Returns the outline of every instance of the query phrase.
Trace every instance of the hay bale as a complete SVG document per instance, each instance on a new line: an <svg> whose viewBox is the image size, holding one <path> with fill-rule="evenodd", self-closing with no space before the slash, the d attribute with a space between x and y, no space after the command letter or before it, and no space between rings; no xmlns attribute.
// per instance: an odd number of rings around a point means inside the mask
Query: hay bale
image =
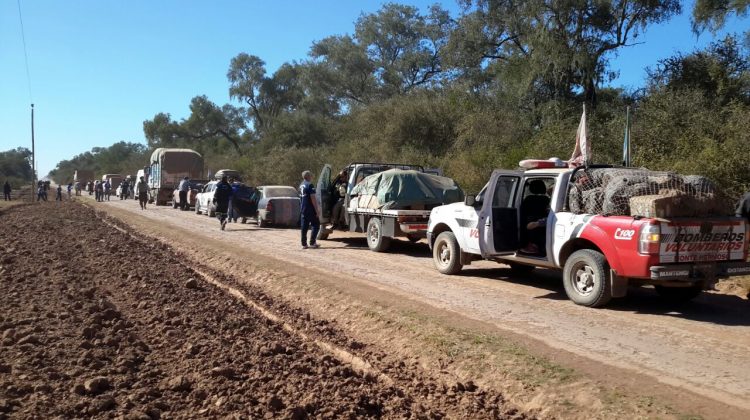
<svg viewBox="0 0 750 420"><path fill-rule="evenodd" d="M677 190L669 190L662 194L636 196L629 199L630 216L638 216L650 218L663 218L680 217L678 214L684 206L684 199L686 196L681 192Z"/></svg>

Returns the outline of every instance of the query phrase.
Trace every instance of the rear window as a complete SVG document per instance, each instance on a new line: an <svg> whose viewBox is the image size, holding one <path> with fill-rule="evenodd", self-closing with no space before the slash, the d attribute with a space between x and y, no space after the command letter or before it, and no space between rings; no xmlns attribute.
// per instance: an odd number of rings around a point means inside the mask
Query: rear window
<svg viewBox="0 0 750 420"><path fill-rule="evenodd" d="M300 195L295 188L289 187L267 187L263 189L265 198L272 198L293 197L297 197Z"/></svg>

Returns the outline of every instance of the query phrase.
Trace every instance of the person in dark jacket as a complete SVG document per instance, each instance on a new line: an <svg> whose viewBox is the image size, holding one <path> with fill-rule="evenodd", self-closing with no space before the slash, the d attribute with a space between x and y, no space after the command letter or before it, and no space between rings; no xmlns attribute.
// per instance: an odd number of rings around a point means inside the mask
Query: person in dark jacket
<svg viewBox="0 0 750 420"><path fill-rule="evenodd" d="M12 189L11 186L8 181L6 181L3 188L4 198L5 201L10 201L11 199L11 193Z"/></svg>
<svg viewBox="0 0 750 420"><path fill-rule="evenodd" d="M213 198L213 202L215 205L215 211L220 223L220 229L225 230L227 219L227 214L230 200L232 196L232 188L225 175L216 186Z"/></svg>
<svg viewBox="0 0 750 420"><path fill-rule="evenodd" d="M317 238L320 228L319 215L320 213L315 195L316 191L312 183L312 174L309 170L302 173L303 182L300 187L301 204L300 202L301 218L300 222L301 226L301 245L303 249L314 248L319 248L317 242ZM310 236L309 247L308 244L307 233L310 228L313 228Z"/></svg>

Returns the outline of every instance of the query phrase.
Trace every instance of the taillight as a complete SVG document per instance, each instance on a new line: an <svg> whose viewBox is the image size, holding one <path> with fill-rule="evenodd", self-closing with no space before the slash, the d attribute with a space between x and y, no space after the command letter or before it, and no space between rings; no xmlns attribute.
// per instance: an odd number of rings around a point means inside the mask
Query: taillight
<svg viewBox="0 0 750 420"><path fill-rule="evenodd" d="M746 259L748 258L748 254L750 251L750 221L746 221L745 224L745 239L746 241L744 253Z"/></svg>
<svg viewBox="0 0 750 420"><path fill-rule="evenodd" d="M644 224L641 228L639 238L639 253L644 254L657 255L659 254L661 237L660 232L660 226L657 224Z"/></svg>

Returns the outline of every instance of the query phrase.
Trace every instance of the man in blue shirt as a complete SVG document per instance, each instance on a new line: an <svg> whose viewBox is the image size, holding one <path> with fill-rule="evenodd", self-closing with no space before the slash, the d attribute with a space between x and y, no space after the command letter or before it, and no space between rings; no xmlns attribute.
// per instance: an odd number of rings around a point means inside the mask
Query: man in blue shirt
<svg viewBox="0 0 750 420"><path fill-rule="evenodd" d="M316 241L318 233L320 229L319 215L320 213L316 199L316 193L315 188L312 183L312 174L309 170L302 173L303 182L300 186L301 204L301 244L303 249L314 248L320 248ZM308 248L307 232L312 225L312 230Z"/></svg>

